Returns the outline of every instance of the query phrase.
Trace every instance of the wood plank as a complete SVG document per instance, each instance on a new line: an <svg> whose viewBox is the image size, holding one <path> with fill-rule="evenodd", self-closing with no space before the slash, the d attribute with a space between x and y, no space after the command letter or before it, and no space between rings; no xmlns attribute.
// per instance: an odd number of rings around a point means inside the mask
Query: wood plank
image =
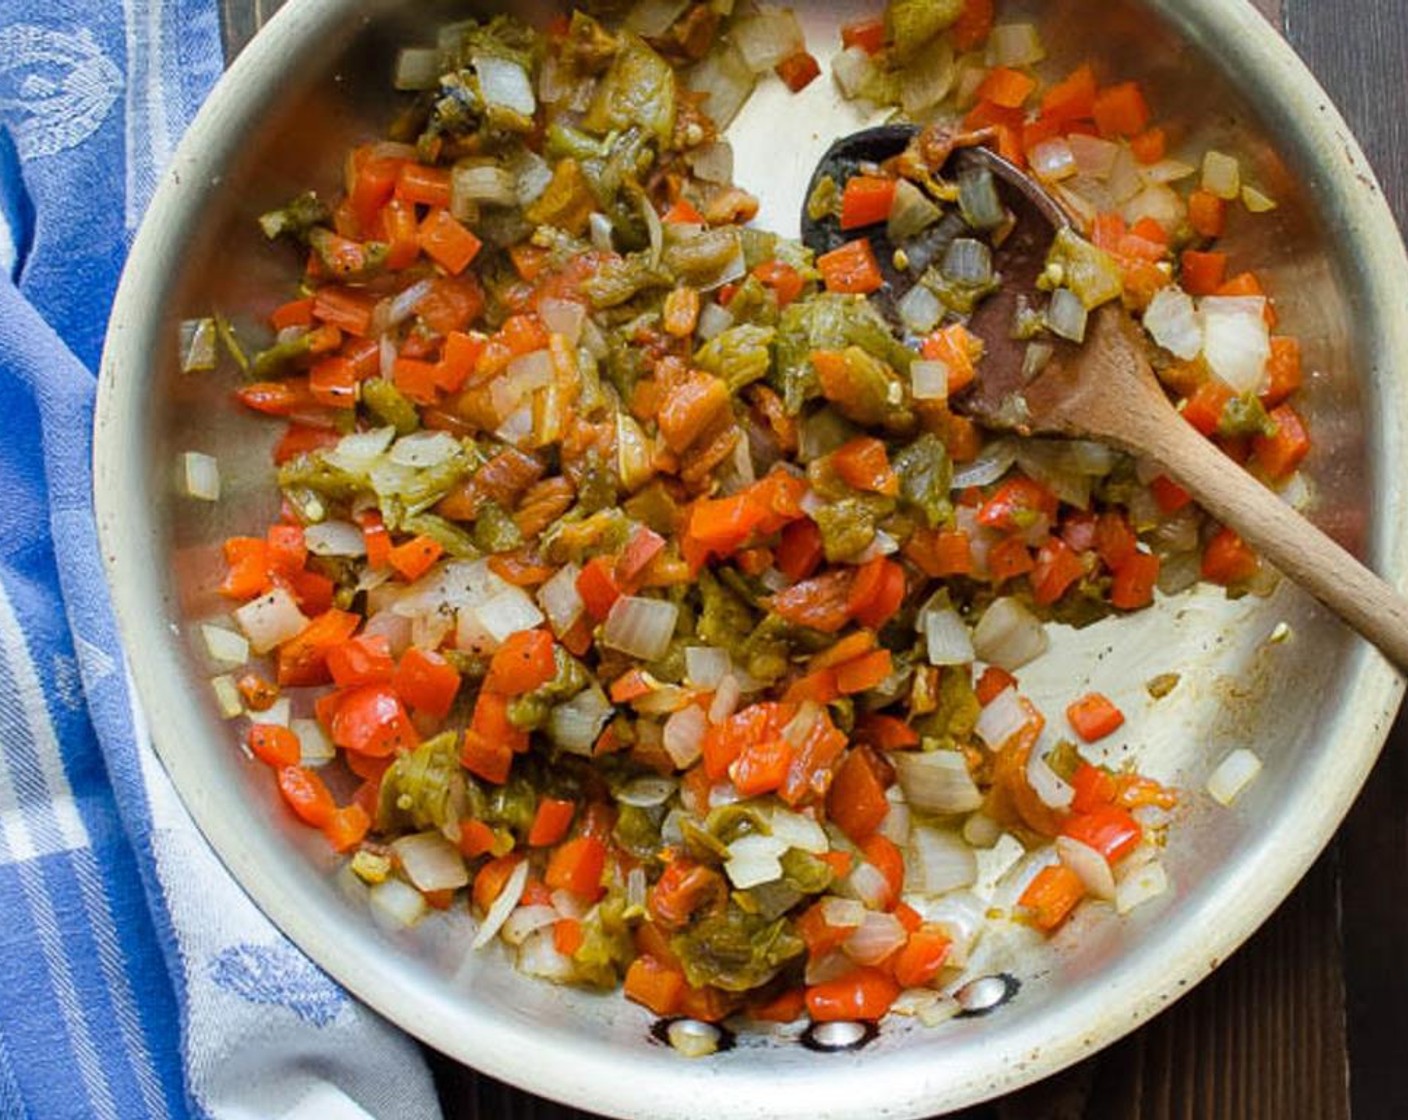
<svg viewBox="0 0 1408 1120"><path fill-rule="evenodd" d="M1408 971L1403 964L1403 947L1408 944L1408 910L1401 887L1408 878L1408 817L1402 809L1408 801L1408 719L1400 718L1380 761L1340 836L1344 856L1342 890L1348 1034L1352 1058L1351 1089L1355 1115L1368 1117L1408 1115L1408 1081L1403 1076L1403 1040L1408 1037ZM1376 0L1341 0L1330 7L1311 0L1287 0L1288 38L1316 72L1355 131L1403 228L1408 226L1408 141L1401 82L1404 60L1408 55L1408 31L1396 6ZM1394 93L1398 94L1388 112L1383 102Z"/></svg>
<svg viewBox="0 0 1408 1120"><path fill-rule="evenodd" d="M1382 757L1340 834L1343 861L1341 890L1348 1040L1352 1059L1350 1080L1354 1115L1368 1119L1408 1115L1408 1080L1404 1076L1404 1040L1408 1038L1408 970L1404 963L1404 947L1408 945L1408 907L1402 887L1408 880L1408 718L1400 715ZM1286 0L1288 37L1318 76L1358 137L1371 164L1375 167L1401 228L1408 229L1408 124L1402 80L1408 51L1408 32L1401 5L1381 0L1340 0L1328 5L1315 0Z"/></svg>

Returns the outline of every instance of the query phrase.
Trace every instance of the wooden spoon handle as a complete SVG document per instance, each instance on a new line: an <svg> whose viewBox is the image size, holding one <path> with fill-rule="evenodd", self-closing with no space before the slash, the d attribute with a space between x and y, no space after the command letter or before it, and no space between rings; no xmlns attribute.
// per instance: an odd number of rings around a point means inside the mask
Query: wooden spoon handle
<svg viewBox="0 0 1408 1120"><path fill-rule="evenodd" d="M1142 448L1156 460L1216 518L1231 528L1293 581L1303 587L1374 644L1399 668L1408 671L1408 601L1348 552L1246 472L1237 467L1187 423L1164 421L1143 431Z"/></svg>

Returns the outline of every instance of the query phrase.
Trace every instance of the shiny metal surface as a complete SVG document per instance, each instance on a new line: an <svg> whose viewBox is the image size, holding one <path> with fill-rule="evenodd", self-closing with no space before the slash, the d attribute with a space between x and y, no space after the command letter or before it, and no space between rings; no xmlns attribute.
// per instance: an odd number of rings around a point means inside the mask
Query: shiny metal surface
<svg viewBox="0 0 1408 1120"><path fill-rule="evenodd" d="M370 1004L446 1053L532 1091L605 1113L655 1117L918 1116L994 1095L1076 1060L1139 1024L1216 966L1283 898L1337 825L1373 760L1401 695L1401 683L1379 658L1291 588L1233 604L1208 591L1170 601L1156 612L1070 634L1022 681L1053 714L1076 688L1104 689L1131 715L1107 750L1191 791L1167 855L1173 891L1123 922L1090 908L1041 961L992 959L992 971L1016 971L1024 981L1015 999L988 1015L927 1028L900 1022L858 1053L813 1053L788 1040L744 1035L731 1052L689 1063L650 1039L648 1015L618 999L564 991L518 977L495 956L470 957L462 930L443 917L397 935L378 930L313 833L286 822L267 770L246 762L209 700L194 623L221 612L219 540L255 528L274 511L264 466L273 431L228 404L228 381L178 372L176 324L215 307L251 324L276 303L289 280L289 259L264 247L251 218L307 183L334 184L345 145L379 131L395 46L419 39L451 6L399 0L294 0L233 66L181 148L137 241L113 314L97 422L98 510L104 550L135 680L165 767L217 852L258 903L315 959ZM1300 64L1242 0L1048 0L1036 7L1057 71L1093 52L1103 76L1141 78L1164 115L1196 122L1188 147L1213 141L1245 155L1257 181L1283 203L1272 218L1234 227L1233 259L1268 267L1285 329L1302 337L1311 378L1307 396L1319 442L1308 468L1319 499L1314 516L1400 587L1408 571L1404 527L1408 261L1368 168L1339 118ZM834 137L870 122L819 81L797 99L768 83L734 126L739 181L762 193L761 224L795 234L797 198L817 157ZM1260 779L1230 813L1198 793L1208 771L1229 748L1250 744L1266 762ZM194 448L220 457L226 500L213 507L179 498L173 473L177 453ZM827 1L802 7L814 51L825 56L850 5ZM1178 690L1155 705L1142 682L1163 671L1183 674ZM1280 620L1292 628L1286 643L1266 641Z"/></svg>

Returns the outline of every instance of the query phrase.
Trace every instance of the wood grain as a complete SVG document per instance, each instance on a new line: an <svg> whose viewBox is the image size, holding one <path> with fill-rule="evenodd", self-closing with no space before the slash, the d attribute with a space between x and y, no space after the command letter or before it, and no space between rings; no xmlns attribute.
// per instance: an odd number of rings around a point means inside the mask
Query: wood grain
<svg viewBox="0 0 1408 1120"><path fill-rule="evenodd" d="M1408 1116L1408 1079L1404 1075L1405 1041L1408 1037L1408 970L1403 961L1408 940L1408 905L1402 887L1408 880L1408 722L1401 714L1379 763L1340 833L1343 955L1353 1115L1367 1119ZM1402 4L1380 0L1287 0L1287 37L1312 68L1357 135L1403 230L1408 228L1408 124L1403 89L1404 61L1408 56L1408 34Z"/></svg>

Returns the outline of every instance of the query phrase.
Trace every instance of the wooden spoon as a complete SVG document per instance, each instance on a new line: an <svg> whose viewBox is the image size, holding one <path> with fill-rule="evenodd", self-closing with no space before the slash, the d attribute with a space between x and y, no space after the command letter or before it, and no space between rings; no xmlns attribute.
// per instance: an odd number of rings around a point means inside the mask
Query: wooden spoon
<svg viewBox="0 0 1408 1120"><path fill-rule="evenodd" d="M1180 417L1150 366L1145 336L1116 301L1092 313L1082 345L1059 344L1052 359L1030 382L1022 382L1023 345L1010 339L1012 315L1018 296L1030 292L1039 268L1032 248L1039 245L1042 263L1057 225L1068 223L1059 207L1034 180L983 147L956 151L953 160L982 163L993 171L1018 224L996 255L1003 288L979 307L969 326L983 337L988 350L974 391L953 403L991 426L1014 427L1021 433L1093 439L1155 463L1191 494L1202 507L1381 650L1400 669L1408 670L1408 600L1230 459ZM841 139L824 157L816 175L831 174L841 184L862 162L880 162L900 152L914 134L912 126L888 126ZM848 232L842 239L870 235L887 277L880 307L893 317L897 285L915 282L889 266L892 253L882 227ZM819 252L834 247L840 232L831 221L816 222L803 215L803 240Z"/></svg>

